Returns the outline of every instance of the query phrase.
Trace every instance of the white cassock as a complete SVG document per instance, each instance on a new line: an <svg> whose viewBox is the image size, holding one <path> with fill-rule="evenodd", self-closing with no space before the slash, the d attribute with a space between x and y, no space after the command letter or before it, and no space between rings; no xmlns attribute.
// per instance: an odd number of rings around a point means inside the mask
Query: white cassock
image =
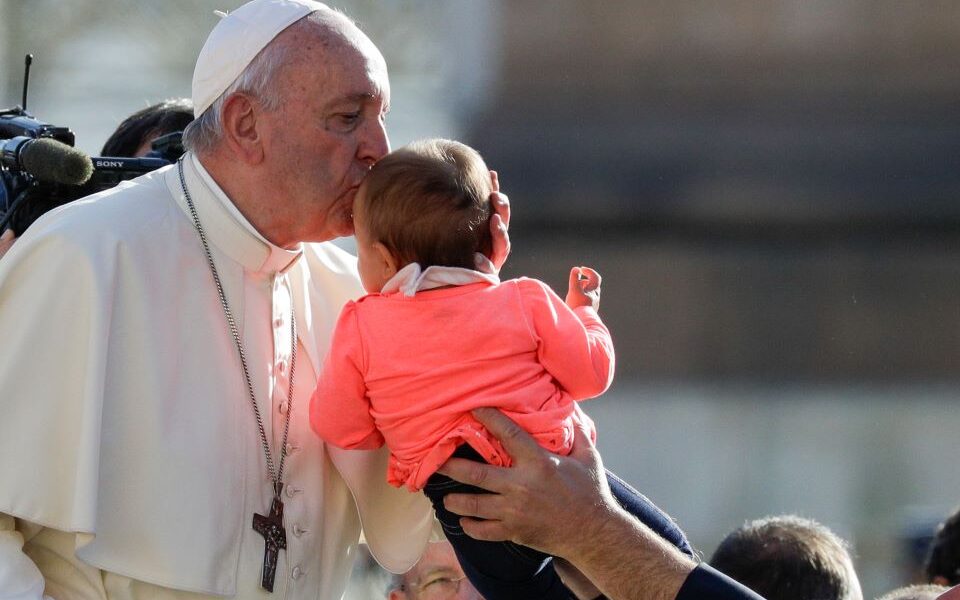
<svg viewBox="0 0 960 600"><path fill-rule="evenodd" d="M404 571L415 563L431 529L432 513L424 497L385 484L386 452L350 452L327 447L309 430L308 403L341 304L361 294L354 258L329 244L303 244L301 253L272 246L253 229L191 154L184 158L186 180L242 337L255 394L276 462L283 430L291 363L290 302L299 326L292 413L284 480L286 550L280 552L273 595L259 588L265 540L251 528L253 513L268 514L272 492L258 431L240 365L198 236L188 215L175 165L51 212L32 226L0 263L0 523L0 597L38 597L46 581L46 594L56 598L196 598L194 594L320 600L340 598L349 575L362 521L374 556L391 571Z"/></svg>

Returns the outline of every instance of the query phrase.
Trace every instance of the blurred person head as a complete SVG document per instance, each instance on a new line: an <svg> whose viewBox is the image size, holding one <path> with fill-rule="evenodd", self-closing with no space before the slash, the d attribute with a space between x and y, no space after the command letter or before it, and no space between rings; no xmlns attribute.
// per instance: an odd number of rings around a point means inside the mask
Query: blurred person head
<svg viewBox="0 0 960 600"><path fill-rule="evenodd" d="M389 586L387 596L387 600L484 600L466 577L449 542L443 541L429 544L423 555L414 567L405 574L394 576Z"/></svg>
<svg viewBox="0 0 960 600"><path fill-rule="evenodd" d="M411 263L418 263L423 270L433 265L472 269L476 267L475 253L489 255L491 243L489 222L492 209L489 199L492 189L490 173L478 152L461 143L444 139L428 139L412 143L387 155L373 167L360 189L355 202L354 214L360 275L365 289L370 293L378 292L398 270Z"/></svg>
<svg viewBox="0 0 960 600"><path fill-rule="evenodd" d="M193 121L193 102L183 97L164 101L147 107L127 117L106 141L101 152L101 156L130 157L141 157L150 152L152 142L161 136L184 130L189 123Z"/></svg>
<svg viewBox="0 0 960 600"><path fill-rule="evenodd" d="M928 584L922 585L913 585L900 588L892 591L878 598L878 600L936 600L942 593L946 592L949 588L945 586Z"/></svg>
<svg viewBox="0 0 960 600"><path fill-rule="evenodd" d="M960 506L941 523L936 528L925 565L925 571L928 583L951 586L960 584Z"/></svg>
<svg viewBox="0 0 960 600"><path fill-rule="evenodd" d="M150 152L152 142L162 136L183 130L193 119L193 104L191 100L183 98L167 100L147 107L125 118L106 141L101 152L101 156L140 158ZM8 229L0 233L0 259L8 252L17 239L12 229Z"/></svg>
<svg viewBox="0 0 960 600"><path fill-rule="evenodd" d="M184 132L184 147L197 155L201 163L252 225L273 244L289 248L302 241L324 241L353 233L352 209L355 194L370 167L390 150L384 123L389 108L390 90L385 60L371 40L347 17L317 2L295 1L309 13L280 29L252 58L243 57L247 42L242 25L249 19L271 19L276 13L270 0L254 0L233 12L214 29L199 56L194 76L193 100L199 114ZM229 83L223 70L241 61L242 69Z"/></svg>
<svg viewBox="0 0 960 600"><path fill-rule="evenodd" d="M862 592L846 543L826 527L812 520L789 515L763 518L748 523L730 533L720 544L710 562L712 566L757 592L768 600L862 600Z"/></svg>

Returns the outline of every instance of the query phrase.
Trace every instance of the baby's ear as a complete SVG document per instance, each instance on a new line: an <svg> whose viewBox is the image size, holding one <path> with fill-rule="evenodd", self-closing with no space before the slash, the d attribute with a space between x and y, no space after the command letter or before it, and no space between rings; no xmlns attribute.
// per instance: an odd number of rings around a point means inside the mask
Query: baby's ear
<svg viewBox="0 0 960 600"><path fill-rule="evenodd" d="M394 276L399 269L398 262L391 251L386 246L380 242L374 242L373 247L379 257L381 266L385 281Z"/></svg>

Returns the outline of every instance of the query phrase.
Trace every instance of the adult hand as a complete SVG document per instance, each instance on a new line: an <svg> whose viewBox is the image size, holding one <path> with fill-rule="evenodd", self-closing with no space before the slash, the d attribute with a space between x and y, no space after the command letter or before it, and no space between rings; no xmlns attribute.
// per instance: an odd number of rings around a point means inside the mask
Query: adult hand
<svg viewBox="0 0 960 600"><path fill-rule="evenodd" d="M617 505L610 492L601 460L585 429L576 427L573 452L565 457L552 454L538 445L533 437L496 409L483 408L473 411L474 416L499 440L514 462L510 469L463 459L450 459L439 471L454 479L494 492L490 494L450 494L444 499L445 507L462 516L461 523L465 532L476 539L492 541L508 540L552 554L570 558L576 554L576 540L590 537L606 521L607 513Z"/></svg>
<svg viewBox="0 0 960 600"><path fill-rule="evenodd" d="M13 230L7 228L0 236L0 257L1 259L12 246L17 239L15 235Z"/></svg>
<svg viewBox="0 0 960 600"><path fill-rule="evenodd" d="M610 493L600 458L584 429L576 428L573 452L565 457L554 455L541 448L530 435L497 410L486 408L473 411L474 416L498 439L513 459L513 467L505 468L462 459L450 459L439 471L449 477L494 492L490 494L449 494L443 502L449 510L463 516L460 523L467 534L477 539L493 541L510 540L566 559L606 596L614 600L674 600L696 563L620 507ZM710 597L751 598L742 594ZM578 593L586 588L577 586ZM706 596L693 596L705 600Z"/></svg>
<svg viewBox="0 0 960 600"><path fill-rule="evenodd" d="M490 171L492 190L490 200L495 212L490 219L490 227L492 239L492 251L490 259L497 271L501 269L507 258L511 249L508 232L510 217L510 206L508 196L499 192L499 183L496 171Z"/></svg>

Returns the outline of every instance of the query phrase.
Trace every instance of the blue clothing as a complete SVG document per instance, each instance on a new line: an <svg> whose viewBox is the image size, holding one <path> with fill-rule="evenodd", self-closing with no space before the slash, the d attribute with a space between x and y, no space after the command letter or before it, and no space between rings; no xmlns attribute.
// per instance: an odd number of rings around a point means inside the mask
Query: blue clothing
<svg viewBox="0 0 960 600"><path fill-rule="evenodd" d="M476 540L465 534L459 524L459 516L447 510L443 504L443 497L450 493L490 493L479 488L458 482L440 474L434 474L428 481L423 490L432 503L445 533L453 548L466 575L480 594L488 600L575 600L575 596L564 586L554 568L550 555L510 542L492 542ZM608 470L607 477L611 491L621 506L682 551L692 557L693 552L684 534L669 517L648 499ZM483 462L482 457L468 445L462 444L452 456Z"/></svg>
<svg viewBox="0 0 960 600"><path fill-rule="evenodd" d="M764 600L761 596L706 564L700 564L686 579L675 600Z"/></svg>

